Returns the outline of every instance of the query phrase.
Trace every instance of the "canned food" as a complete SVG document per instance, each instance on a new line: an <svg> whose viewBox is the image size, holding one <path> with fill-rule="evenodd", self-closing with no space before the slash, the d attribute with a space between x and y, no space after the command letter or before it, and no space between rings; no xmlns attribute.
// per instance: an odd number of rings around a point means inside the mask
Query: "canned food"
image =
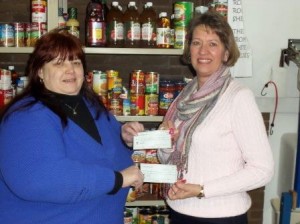
<svg viewBox="0 0 300 224"><path fill-rule="evenodd" d="M145 113L145 95L143 94L132 94L130 95L131 107L130 105L131 111L131 115L134 116L143 116Z"/></svg>
<svg viewBox="0 0 300 224"><path fill-rule="evenodd" d="M32 0L31 3L31 12L32 12L31 16L31 20L32 22L41 23L46 23L47 21L47 14L46 16L47 10L47 1L45 0Z"/></svg>
<svg viewBox="0 0 300 224"><path fill-rule="evenodd" d="M107 74L101 71L95 70L92 73L92 85L94 92L100 95L107 94Z"/></svg>
<svg viewBox="0 0 300 224"><path fill-rule="evenodd" d="M145 115L151 116L155 116L158 115L158 104L159 106L158 94L146 94L145 97Z"/></svg>
<svg viewBox="0 0 300 224"><path fill-rule="evenodd" d="M118 98L114 99L110 99L109 102L109 111L114 115L119 116L123 114L123 104L122 99Z"/></svg>
<svg viewBox="0 0 300 224"><path fill-rule="evenodd" d="M177 26L187 26L190 22L193 16L194 12L194 4L193 2L183 1L181 2L175 2L174 7L174 25Z"/></svg>
<svg viewBox="0 0 300 224"><path fill-rule="evenodd" d="M107 70L106 73L108 78L114 77L118 77L119 76L119 72L116 70Z"/></svg>
<svg viewBox="0 0 300 224"><path fill-rule="evenodd" d="M153 93L158 94L159 90L159 74L156 72L147 72L145 75L145 93Z"/></svg>
<svg viewBox="0 0 300 224"><path fill-rule="evenodd" d="M31 22L31 27L30 31L31 29L30 36L30 46L33 47L34 47L36 42L41 36L47 32L47 24L45 23L41 23L33 22L32 24Z"/></svg>
<svg viewBox="0 0 300 224"><path fill-rule="evenodd" d="M0 24L0 46L7 47L13 47L15 45L15 41L14 36L15 36L15 32L13 24L7 23L2 23L4 24Z"/></svg>
<svg viewBox="0 0 300 224"><path fill-rule="evenodd" d="M176 26L175 29L174 34L175 38L173 39L175 39L174 48L179 49L184 49L185 39L186 41L187 28L184 26Z"/></svg>
<svg viewBox="0 0 300 224"><path fill-rule="evenodd" d="M134 70L131 74L130 89L130 93L135 94L144 94L145 92L145 75L143 71L141 70Z"/></svg>
<svg viewBox="0 0 300 224"><path fill-rule="evenodd" d="M17 22L15 23L14 24L15 34L14 38L15 42L15 47L25 47L25 25L26 24Z"/></svg>

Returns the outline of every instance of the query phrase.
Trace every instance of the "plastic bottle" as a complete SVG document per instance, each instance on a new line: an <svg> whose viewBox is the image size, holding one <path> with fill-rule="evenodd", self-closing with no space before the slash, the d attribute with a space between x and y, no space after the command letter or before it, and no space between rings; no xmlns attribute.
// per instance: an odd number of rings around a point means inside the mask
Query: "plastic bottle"
<svg viewBox="0 0 300 224"><path fill-rule="evenodd" d="M166 12L162 12L159 14L159 18L157 23L156 36L157 34L156 46L159 48L170 48L170 42L171 38L170 31L170 21L168 17Z"/></svg>
<svg viewBox="0 0 300 224"><path fill-rule="evenodd" d="M63 15L63 8L58 8L58 28L64 28L66 27L66 23L65 19Z"/></svg>
<svg viewBox="0 0 300 224"><path fill-rule="evenodd" d="M110 47L123 47L124 45L124 31L123 14L119 8L119 4L117 1L113 1L112 4L111 8L108 13L107 18L107 46Z"/></svg>
<svg viewBox="0 0 300 224"><path fill-rule="evenodd" d="M68 31L69 32L73 35L79 38L80 34L80 25L78 20L77 19L77 8L72 7L68 9L68 12L69 18L66 23L66 27Z"/></svg>
<svg viewBox="0 0 300 224"><path fill-rule="evenodd" d="M170 20L170 48L174 48L175 40L175 23L174 25L175 14L172 14Z"/></svg>
<svg viewBox="0 0 300 224"><path fill-rule="evenodd" d="M144 5L144 9L140 16L141 28L141 47L150 48L155 47L156 43L156 26L157 16L155 11L153 7L153 3L152 2L148 2Z"/></svg>
<svg viewBox="0 0 300 224"><path fill-rule="evenodd" d="M104 11L102 3L100 0L92 0L88 3L86 13L86 39L85 37L86 42L86 46L91 47L104 47L106 44L106 25L105 16L103 13Z"/></svg>
<svg viewBox="0 0 300 224"><path fill-rule="evenodd" d="M137 9L136 4L134 1L130 1L128 5L127 10L125 11L123 19L125 27L125 47L134 48L139 47L140 45L140 32L141 34L140 27L139 14Z"/></svg>

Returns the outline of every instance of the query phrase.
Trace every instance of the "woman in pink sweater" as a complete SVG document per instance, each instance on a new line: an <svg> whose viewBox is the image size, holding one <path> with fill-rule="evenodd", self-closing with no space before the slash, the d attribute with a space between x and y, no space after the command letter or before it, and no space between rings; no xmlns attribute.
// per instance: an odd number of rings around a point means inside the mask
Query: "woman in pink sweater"
<svg viewBox="0 0 300 224"><path fill-rule="evenodd" d="M170 218L172 224L226 224L247 224L247 211L251 205L251 199L246 192L263 186L271 180L274 170L274 162L264 123L253 94L247 87L243 86L231 77L230 67L234 66L240 55L232 30L223 17L216 13L208 12L192 20L187 38L187 43L183 57L194 69L196 76L185 88L171 105L160 128L165 129L173 129L173 148L159 150L158 155L161 163L177 165L178 173L178 181L171 186L167 192L167 202L171 210Z"/></svg>

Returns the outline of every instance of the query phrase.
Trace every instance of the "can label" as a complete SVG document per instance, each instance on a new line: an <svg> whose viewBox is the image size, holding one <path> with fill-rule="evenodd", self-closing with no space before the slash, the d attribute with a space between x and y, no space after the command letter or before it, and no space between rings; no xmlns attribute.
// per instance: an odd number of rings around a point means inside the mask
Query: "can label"
<svg viewBox="0 0 300 224"><path fill-rule="evenodd" d="M159 90L159 74L155 72L147 72L145 75L145 93L153 93L158 94Z"/></svg>
<svg viewBox="0 0 300 224"><path fill-rule="evenodd" d="M192 2L182 1L184 2L175 2L174 7L174 22L175 26L187 26L191 20L193 16L194 12L194 3Z"/></svg>
<svg viewBox="0 0 300 224"><path fill-rule="evenodd" d="M151 116L155 116L158 115L158 104L159 106L158 94L146 94L145 97L145 115Z"/></svg>

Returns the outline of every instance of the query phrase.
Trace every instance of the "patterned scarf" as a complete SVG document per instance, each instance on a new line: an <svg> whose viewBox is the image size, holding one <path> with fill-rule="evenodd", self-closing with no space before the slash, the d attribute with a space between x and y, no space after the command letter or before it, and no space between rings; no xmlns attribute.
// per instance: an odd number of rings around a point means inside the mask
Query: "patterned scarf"
<svg viewBox="0 0 300 224"><path fill-rule="evenodd" d="M193 133L214 107L218 99L224 92L228 86L232 78L228 67L222 66L219 70L212 74L200 89L198 89L198 80L196 76L191 82L190 81L170 106L167 113L164 118L164 122L170 120L174 122L178 119L180 124L177 128L179 132L179 136L174 146L174 151L169 158L168 163L171 164L177 165L178 175L179 179L183 178L183 171L188 172L188 157Z"/></svg>

